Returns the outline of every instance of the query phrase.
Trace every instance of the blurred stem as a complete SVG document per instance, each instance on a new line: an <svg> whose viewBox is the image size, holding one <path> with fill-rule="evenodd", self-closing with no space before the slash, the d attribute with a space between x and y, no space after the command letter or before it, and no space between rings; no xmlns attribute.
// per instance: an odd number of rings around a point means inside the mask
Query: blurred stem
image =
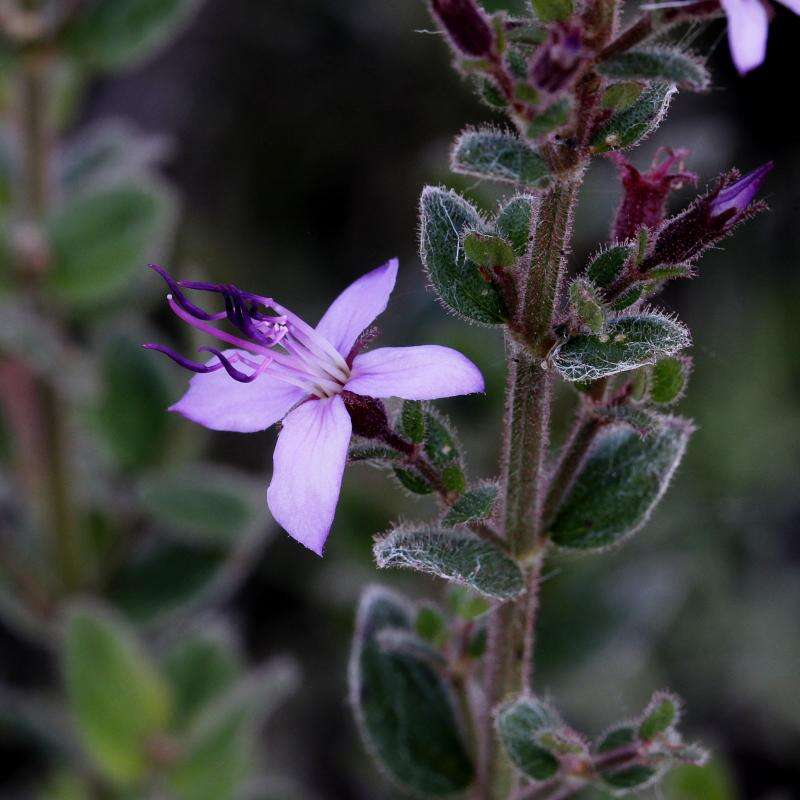
<svg viewBox="0 0 800 800"><path fill-rule="evenodd" d="M6 358L3 368L4 409L11 422L15 438L15 455L21 475L27 486L33 519L52 537L51 553L64 589L74 589L80 582L80 560L74 510L69 488L68 436L62 407L63 402L52 383L36 376L21 358ZM51 63L47 54L33 52L23 60L18 77L18 89L16 103L22 162L21 198L24 214L29 224L42 227L52 196L50 182L53 133L50 123L50 101ZM31 275L28 264L20 264L24 279L35 278L32 289L39 308L47 305L45 299L37 296L40 275Z"/></svg>

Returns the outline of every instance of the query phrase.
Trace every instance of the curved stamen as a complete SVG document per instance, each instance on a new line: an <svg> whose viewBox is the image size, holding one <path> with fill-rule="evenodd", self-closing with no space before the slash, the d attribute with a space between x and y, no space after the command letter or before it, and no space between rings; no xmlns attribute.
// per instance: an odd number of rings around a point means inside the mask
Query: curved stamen
<svg viewBox="0 0 800 800"><path fill-rule="evenodd" d="M188 300L181 291L179 282L172 278L166 270L155 264L149 264L148 267L156 272L160 275L167 285L176 302L188 313L197 318L206 321L217 321L225 318L225 312L214 313L210 313Z"/></svg>
<svg viewBox="0 0 800 800"><path fill-rule="evenodd" d="M202 374L209 373L216 371L224 365L220 363L211 365L202 364L193 361L182 356L170 348L160 344L154 343L147 343L142 345L143 349L153 350L163 353L182 367L193 372Z"/></svg>
<svg viewBox="0 0 800 800"><path fill-rule="evenodd" d="M218 349L208 346L197 348L201 351L208 352L216 356L219 360L221 365L230 376L235 380L242 383L251 383L263 373L257 368L254 372L249 375L235 368L229 359Z"/></svg>

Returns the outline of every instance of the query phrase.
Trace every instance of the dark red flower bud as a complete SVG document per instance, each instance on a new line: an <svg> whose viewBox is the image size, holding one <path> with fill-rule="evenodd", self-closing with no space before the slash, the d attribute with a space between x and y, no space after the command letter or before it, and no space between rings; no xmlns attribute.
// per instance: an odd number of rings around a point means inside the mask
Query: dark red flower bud
<svg viewBox="0 0 800 800"><path fill-rule="evenodd" d="M623 189L623 197L615 218L612 229L612 240L624 241L635 237L642 226L654 231L665 219L667 200L670 192L681 187L685 183L696 185L698 179L695 173L684 171L683 162L689 151L684 149L674 150L667 148L662 148L657 151L649 171L641 174L621 153L613 153L609 156L618 166ZM674 165L678 168L676 172L670 172Z"/></svg>
<svg viewBox="0 0 800 800"><path fill-rule="evenodd" d="M740 223L766 208L765 204L756 200L756 196L767 174L774 164L768 163L742 178L735 169L721 178L717 187L707 194L699 198L683 212L665 223L658 234L653 250L639 268L643 271L662 264L690 263L698 258L702 253L728 235Z"/></svg>
<svg viewBox="0 0 800 800"><path fill-rule="evenodd" d="M486 13L477 4L474 0L431 0L431 8L434 16L449 35L455 48L465 55L477 58L490 56L494 43L494 33Z"/></svg>
<svg viewBox="0 0 800 800"><path fill-rule="evenodd" d="M566 88L575 76L583 60L582 36L580 27L566 23L559 23L551 28L549 39L537 52L537 56L532 65L530 74L533 84L541 90L554 94Z"/></svg>
<svg viewBox="0 0 800 800"><path fill-rule="evenodd" d="M381 400L344 391L342 397L352 422L352 429L354 434L369 439L378 439L384 441L392 434L384 404Z"/></svg>

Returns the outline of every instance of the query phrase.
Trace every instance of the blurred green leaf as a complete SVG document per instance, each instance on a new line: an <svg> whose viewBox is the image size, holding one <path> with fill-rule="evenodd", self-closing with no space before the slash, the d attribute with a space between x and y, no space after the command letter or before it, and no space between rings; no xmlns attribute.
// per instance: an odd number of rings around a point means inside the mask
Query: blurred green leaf
<svg viewBox="0 0 800 800"><path fill-rule="evenodd" d="M126 288L136 270L158 256L171 233L175 216L174 203L170 194L164 187L154 182L128 182L82 194L57 210L50 219L47 226L53 253L54 262L48 278L48 286L61 301L84 310L94 304L114 297Z"/></svg>
<svg viewBox="0 0 800 800"><path fill-rule="evenodd" d="M602 334L580 335L572 337L557 347L552 356L552 362L562 377L571 382L585 382L627 371L655 362L663 356L669 356L691 345L691 339L688 329L679 321L656 311L646 311L609 320Z"/></svg>
<svg viewBox="0 0 800 800"><path fill-rule="evenodd" d="M730 771L722 762L713 761L702 767L683 765L673 768L664 779L662 786L666 800L736 800L740 795L736 788L734 779Z"/></svg>
<svg viewBox="0 0 800 800"><path fill-rule="evenodd" d="M83 132L66 147L58 160L61 186L66 194L70 195L140 177L159 163L166 153L167 145L163 137L144 134L127 124L117 121L105 121Z"/></svg>
<svg viewBox="0 0 800 800"><path fill-rule="evenodd" d="M547 108L540 111L528 125L526 133L530 139L539 139L553 133L564 126L569 122L572 106L569 98L563 98L550 104Z"/></svg>
<svg viewBox="0 0 800 800"><path fill-rule="evenodd" d="M633 105L642 92L643 87L639 82L625 82L613 84L606 89L603 95L602 104L603 108L618 110L622 110L628 108Z"/></svg>
<svg viewBox="0 0 800 800"><path fill-rule="evenodd" d="M68 53L90 67L105 70L116 70L137 64L152 56L171 41L199 5L200 0L88 0L82 4L79 12L63 31L62 42Z"/></svg>
<svg viewBox="0 0 800 800"><path fill-rule="evenodd" d="M399 421L399 427L403 436L415 443L422 443L425 439L425 418L423 406L420 402L416 401L405 400L402 405Z"/></svg>
<svg viewBox="0 0 800 800"><path fill-rule="evenodd" d="M601 771L601 777L604 783L616 790L640 789L652 782L657 777L657 768L639 763L634 765L616 766ZM596 748L598 754L610 753L636 743L637 739L635 727L627 724L622 724L611 729L602 736Z"/></svg>
<svg viewBox="0 0 800 800"><path fill-rule="evenodd" d="M45 788L39 797L39 800L92 800L91 790L82 779L77 776L65 772L57 774Z"/></svg>
<svg viewBox="0 0 800 800"><path fill-rule="evenodd" d="M101 363L102 392L96 418L109 450L124 470L137 471L158 463L164 455L170 421L166 409L171 400L171 394L163 367L131 337L121 333L111 337L105 346Z"/></svg>
<svg viewBox="0 0 800 800"><path fill-rule="evenodd" d="M491 603L486 597L476 593L466 586L454 584L448 587L447 594L448 605L452 613L456 616L469 621L475 620L485 614L491 607Z"/></svg>
<svg viewBox="0 0 800 800"><path fill-rule="evenodd" d="M427 642L440 646L444 641L447 633L445 618L438 608L429 604L425 604L418 608L414 623L414 629L417 635Z"/></svg>
<svg viewBox="0 0 800 800"><path fill-rule="evenodd" d="M710 84L710 75L704 63L698 58L675 48L661 47L631 49L598 63L598 71L606 77L625 80L640 79L665 81L693 91L706 91Z"/></svg>
<svg viewBox="0 0 800 800"><path fill-rule="evenodd" d="M690 422L678 417L663 416L657 419L658 428L644 438L627 426L608 426L598 434L585 463L550 527L550 533L554 542L562 547L577 549L596 549L615 543L638 530L646 521L666 490L673 473L681 460L693 428Z"/></svg>
<svg viewBox="0 0 800 800"><path fill-rule="evenodd" d="M124 624L108 612L91 606L79 606L72 610L67 625L65 645L65 674L69 705L81 737L97 766L109 779L121 784L131 784L143 776L146 767L148 740L165 728L171 707L169 691L136 639Z"/></svg>
<svg viewBox="0 0 800 800"><path fill-rule="evenodd" d="M117 572L109 588L109 599L132 620L141 623L149 621L160 615L173 612L182 607L198 602L214 588L223 571L227 554L218 550L202 549L186 545L157 543L134 556Z"/></svg>
<svg viewBox="0 0 800 800"><path fill-rule="evenodd" d="M497 729L502 743L512 763L527 776L535 780L546 780L553 777L559 771L559 761L556 755L540 743L539 738L543 733L555 731L561 728L563 724L558 714L546 703L533 696L516 698L500 708L496 718Z"/></svg>
<svg viewBox="0 0 800 800"><path fill-rule="evenodd" d="M645 89L632 105L616 112L601 127L592 140L591 144L595 152L627 149L641 142L658 127L666 114L672 97L677 90L673 83L655 82Z"/></svg>
<svg viewBox="0 0 800 800"><path fill-rule="evenodd" d="M505 320L506 315L500 293L481 273L477 265L466 257L463 245L463 236L470 231L488 232L488 226L475 208L456 192L429 186L423 190L420 203L420 247L421 259L438 297L445 306L458 316L486 325L498 325Z"/></svg>
<svg viewBox="0 0 800 800"><path fill-rule="evenodd" d="M531 0L531 5L535 13L537 18L543 22L565 21L573 12L573 5L572 0Z"/></svg>
<svg viewBox="0 0 800 800"><path fill-rule="evenodd" d="M180 540L224 547L232 545L257 525L263 516L263 486L242 473L208 464L195 463L177 469L171 468L162 472L148 474L139 484L139 496L144 509L158 525Z"/></svg>
<svg viewBox="0 0 800 800"><path fill-rule="evenodd" d="M642 715L638 730L638 736L641 740L649 741L661 734L665 733L677 723L680 710L680 702L677 697L666 691L656 692Z"/></svg>
<svg viewBox="0 0 800 800"><path fill-rule="evenodd" d="M370 587L362 595L351 659L350 693L363 739L369 751L395 781L413 794L425 797L443 797L464 791L473 781L473 766L463 744L449 690L439 673L426 662L407 654L387 652L381 648L377 640L380 633L392 628L410 631L412 612L400 598L378 587Z"/></svg>
<svg viewBox="0 0 800 800"><path fill-rule="evenodd" d="M174 706L171 722L173 730L183 731L209 703L218 698L233 685L241 675L242 667L234 643L222 631L212 632L198 631L180 641L169 650L164 661L164 674L172 686Z"/></svg>
<svg viewBox="0 0 800 800"><path fill-rule="evenodd" d="M378 568L400 567L434 575L450 581L466 585L487 596L503 600L518 596L524 589L524 579L520 567L503 551L496 545L468 531L448 529L444 530L431 529L420 526L397 527L376 540L373 550Z"/></svg>
<svg viewBox="0 0 800 800"><path fill-rule="evenodd" d="M467 257L480 266L490 269L497 266L502 267L512 267L516 260L514 251L510 243L499 236L472 232L464 236L464 246Z"/></svg>

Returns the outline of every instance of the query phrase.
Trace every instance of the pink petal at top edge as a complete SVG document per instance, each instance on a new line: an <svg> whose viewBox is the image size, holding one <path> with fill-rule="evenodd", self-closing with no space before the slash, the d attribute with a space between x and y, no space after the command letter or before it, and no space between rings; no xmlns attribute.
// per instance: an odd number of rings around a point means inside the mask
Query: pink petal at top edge
<svg viewBox="0 0 800 800"><path fill-rule="evenodd" d="M396 397L412 400L426 400L467 394L484 391L484 381L478 368L468 359L456 350L436 345L425 345L413 347L381 348L358 355L354 360L351 377L345 388L352 392L377 398Z"/></svg>
<svg viewBox="0 0 800 800"><path fill-rule="evenodd" d="M191 420L212 430L248 433L264 430L277 422L297 403L307 395L303 390L272 378L267 372L263 374L250 383L240 383L229 376L223 368L214 372L194 375L190 381L188 391L168 410L176 412ZM236 362L237 369L248 374L252 374L252 368ZM240 351L230 349L223 352L230 359ZM218 363L215 356L207 364Z"/></svg>
<svg viewBox="0 0 800 800"><path fill-rule="evenodd" d="M398 259L392 260L359 278L340 294L327 310L317 326L316 330L325 337L343 357L347 357L361 332L371 324L385 309L395 284L398 267Z"/></svg>
<svg viewBox="0 0 800 800"><path fill-rule="evenodd" d="M733 60L740 74L744 74L762 64L765 57L768 32L768 14L761 0L720 0L728 19L728 36Z"/></svg>
<svg viewBox="0 0 800 800"><path fill-rule="evenodd" d="M322 400L311 399L294 410L286 417L274 451L272 479L267 491L267 504L277 522L296 540L320 556L332 524L338 499L352 431L351 420L340 395Z"/></svg>

